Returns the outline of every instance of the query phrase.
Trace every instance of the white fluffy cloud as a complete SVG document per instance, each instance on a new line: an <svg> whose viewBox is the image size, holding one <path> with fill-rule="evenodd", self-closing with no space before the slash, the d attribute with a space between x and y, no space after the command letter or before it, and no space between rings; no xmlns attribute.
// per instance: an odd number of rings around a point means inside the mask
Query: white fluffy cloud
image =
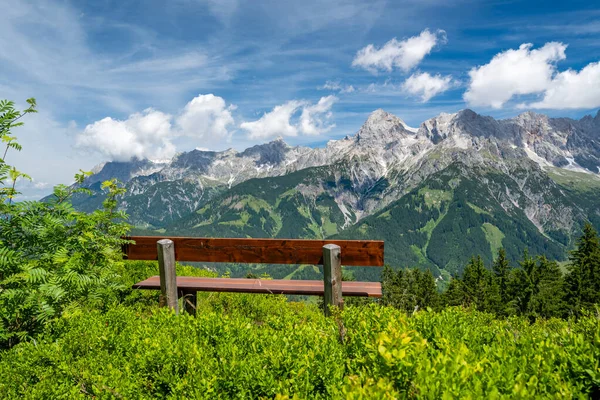
<svg viewBox="0 0 600 400"><path fill-rule="evenodd" d="M362 68L374 73L381 70L391 72L394 67L399 68L404 71L408 71L418 65L427 54L438 44L446 42L446 36L445 31L441 30L432 33L427 28L418 35L401 41L394 38L389 41L382 47L378 49L372 43L358 51L351 65Z"/></svg>
<svg viewBox="0 0 600 400"><path fill-rule="evenodd" d="M579 72L571 70L564 71L556 75L547 88L541 101L526 105L520 107L548 109L584 109L600 107L600 62L595 63L590 63Z"/></svg>
<svg viewBox="0 0 600 400"><path fill-rule="evenodd" d="M209 94L198 96L188 103L177 117L149 108L140 113L134 113L125 120L118 120L108 117L88 125L76 138L76 146L85 149L96 151L113 161L127 161L133 157L142 158L160 159L172 157L176 150L172 140L179 136L186 136L204 139L214 143L228 140L230 136L228 129L234 122L231 111L235 106L227 106L224 100L220 97Z"/></svg>
<svg viewBox="0 0 600 400"><path fill-rule="evenodd" d="M175 149L170 140L171 132L171 115L149 108L140 113L131 114L126 120L117 120L107 117L86 126L83 132L77 136L76 143L78 147L95 150L115 161L127 161L133 157L144 158L161 158L173 156Z"/></svg>
<svg viewBox="0 0 600 400"><path fill-rule="evenodd" d="M282 105L274 107L272 111L264 114L261 118L255 121L241 123L240 127L248 132L251 139L272 137L277 136L297 136L299 133L307 135L316 135L325 132L336 125L326 125L326 120L331 117L331 108L338 99L333 95L320 98L318 103L313 105L304 101L290 101ZM301 110L301 114L298 121L292 122L294 118Z"/></svg>
<svg viewBox="0 0 600 400"><path fill-rule="evenodd" d="M471 69L469 73L470 81L468 88L463 97L465 101L474 106L490 106L494 108L500 108L515 95L523 95L543 92L549 87L556 69L555 62L566 58L565 52L567 45L557 42L548 42L541 48L532 50L532 43L522 44L517 50L511 49L498 54L487 64Z"/></svg>
<svg viewBox="0 0 600 400"><path fill-rule="evenodd" d="M270 112L265 114L258 120L251 122L244 122L239 126L243 129L249 131L249 138L265 138L278 135L289 136L297 136L298 131L297 127L290 124L290 120L293 114L302 106L302 102L296 101L290 101L282 105L277 106Z"/></svg>
<svg viewBox="0 0 600 400"><path fill-rule="evenodd" d="M332 114L330 110L335 102L337 102L337 97L331 95L326 97L322 97L317 104L313 105L304 106L300 119L300 128L303 133L307 135L317 135L326 132L335 127L335 124L326 125L326 120L330 119Z"/></svg>
<svg viewBox="0 0 600 400"><path fill-rule="evenodd" d="M208 95L200 95L196 97L186 105L183 111L178 117L176 122L182 135L197 137L216 136L220 138L230 138L229 126L234 125L234 121L231 111L235 109L235 106L227 106L224 99L209 93Z"/></svg>
<svg viewBox="0 0 600 400"><path fill-rule="evenodd" d="M412 95L421 97L422 102L426 102L435 96L449 89L452 85L452 76L442 76L438 74L433 76L428 73L418 73L411 75L403 84L401 88Z"/></svg>

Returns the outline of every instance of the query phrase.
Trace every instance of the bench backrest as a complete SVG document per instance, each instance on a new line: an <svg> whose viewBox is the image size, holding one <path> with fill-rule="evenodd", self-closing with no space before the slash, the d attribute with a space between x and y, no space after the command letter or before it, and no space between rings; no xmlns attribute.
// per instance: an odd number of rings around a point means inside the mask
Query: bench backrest
<svg viewBox="0 0 600 400"><path fill-rule="evenodd" d="M255 263L274 264L302 264L323 265L323 246L327 244L335 244L341 247L341 264L347 266L384 266L384 242L367 240L313 240L291 239L257 239L235 238L207 238L169 237L174 243L176 261L201 262ZM134 236L125 238L136 242L123 247L124 257L131 260L158 260L157 241L164 237L155 236Z"/></svg>

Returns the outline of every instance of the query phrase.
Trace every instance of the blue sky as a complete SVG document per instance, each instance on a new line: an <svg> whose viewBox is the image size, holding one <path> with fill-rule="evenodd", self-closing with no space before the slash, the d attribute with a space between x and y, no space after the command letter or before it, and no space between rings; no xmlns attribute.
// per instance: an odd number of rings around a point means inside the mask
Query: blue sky
<svg viewBox="0 0 600 400"><path fill-rule="evenodd" d="M356 132L370 112L381 107L415 126L441 112L455 112L466 107L499 118L511 117L529 109L555 116L580 117L600 109L600 6L594 2L504 1L316 1L168 0L122 1L3 0L0 28L0 97L14 100L22 106L27 97L37 97L40 113L25 120L26 126L17 130L25 150L6 159L34 177L34 182L21 187L27 196L36 197L58 182L69 182L78 168L89 169L103 160L124 160L134 156L166 159L177 152L200 148L220 150L230 147L241 149L282 135L289 144L317 145Z"/></svg>

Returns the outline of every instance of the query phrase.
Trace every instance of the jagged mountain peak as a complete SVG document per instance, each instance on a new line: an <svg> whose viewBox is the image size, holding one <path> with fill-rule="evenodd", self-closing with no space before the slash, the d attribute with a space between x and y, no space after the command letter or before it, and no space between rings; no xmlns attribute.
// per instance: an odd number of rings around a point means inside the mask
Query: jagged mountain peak
<svg viewBox="0 0 600 400"><path fill-rule="evenodd" d="M133 178L139 176L145 176L157 172L163 168L168 164L168 161L155 161L147 159L140 159L135 157L128 161L110 161L101 163L97 165L92 169L93 174L85 180L89 184L115 178L123 182L127 182Z"/></svg>
<svg viewBox="0 0 600 400"><path fill-rule="evenodd" d="M286 157L286 153L293 148L287 144L281 136L280 136L275 139L266 143L253 146L238 154L238 157L247 157L256 158L255 165L276 165L282 163Z"/></svg>
<svg viewBox="0 0 600 400"><path fill-rule="evenodd" d="M368 119L367 117L367 122L371 121L375 121L383 119L392 117L393 118L397 118L397 117L390 113L389 113L381 108L379 108L369 114Z"/></svg>
<svg viewBox="0 0 600 400"><path fill-rule="evenodd" d="M509 120L509 121L514 122L518 124L525 125L534 125L549 124L550 119L547 115L534 112L530 110L525 112L524 112ZM562 118L561 120L567 120Z"/></svg>
<svg viewBox="0 0 600 400"><path fill-rule="evenodd" d="M281 136L266 143L256 145L239 152L233 149L218 152L199 148L188 152L179 153L169 162L156 163L149 160L135 160L122 164L110 162L97 167L92 182L108 174L118 175L124 183L137 176L147 175L160 171L161 179L175 179L204 177L230 186L254 177L275 176L310 167L330 165L343 161L353 160L358 171L357 182L362 180L361 174L366 173L369 181L374 181L394 170L404 170L419 165L431 154L448 159L455 157L455 151L461 151L461 157L470 157L469 148L478 151L483 148L500 149L525 154L542 166L567 167L597 173L600 162L600 145L597 140L600 129L600 111L594 116L587 116L578 121L567 118L549 118L545 115L529 111L510 119L499 120L479 114L470 109L465 109L452 114L442 113L422 123L418 130L408 127L402 119L382 109L377 109L371 113L357 133L340 140L329 141L325 149L288 145Z"/></svg>
<svg viewBox="0 0 600 400"><path fill-rule="evenodd" d="M409 127L403 120L396 116L381 109L378 109L371 113L363 125L355 136L355 140L358 142L363 141L374 141L386 143L402 138L415 133L415 129Z"/></svg>
<svg viewBox="0 0 600 400"><path fill-rule="evenodd" d="M480 136L491 136L498 133L498 121L492 117L479 114L470 109L463 109L457 113L453 119L456 124L464 130L468 131L470 130L471 135Z"/></svg>
<svg viewBox="0 0 600 400"><path fill-rule="evenodd" d="M474 119L482 117L484 117L472 110L468 108L461 110L456 113L455 116L458 119Z"/></svg>
<svg viewBox="0 0 600 400"><path fill-rule="evenodd" d="M593 116L589 114L581 118L579 121L582 124L591 127L600 127L600 110L598 110L595 116Z"/></svg>

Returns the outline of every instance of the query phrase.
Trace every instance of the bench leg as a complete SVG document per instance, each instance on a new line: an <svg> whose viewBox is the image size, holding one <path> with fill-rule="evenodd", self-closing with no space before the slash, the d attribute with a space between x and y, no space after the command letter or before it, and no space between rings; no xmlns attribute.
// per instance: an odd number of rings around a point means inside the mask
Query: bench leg
<svg viewBox="0 0 600 400"><path fill-rule="evenodd" d="M343 304L342 293L342 282L341 259L341 250L340 246L332 244L326 244L323 248L324 289L324 312L326 317L330 315L329 305L337 306L341 308Z"/></svg>
<svg viewBox="0 0 600 400"><path fill-rule="evenodd" d="M183 300L183 311L191 315L196 315L197 301L197 292L192 290L181 290L180 293Z"/></svg>
<svg viewBox="0 0 600 400"><path fill-rule="evenodd" d="M174 310L175 314L179 313L178 307L176 274L175 263L175 259L174 242L169 239L162 239L157 242L158 261L161 287L161 306L164 302L170 308Z"/></svg>

